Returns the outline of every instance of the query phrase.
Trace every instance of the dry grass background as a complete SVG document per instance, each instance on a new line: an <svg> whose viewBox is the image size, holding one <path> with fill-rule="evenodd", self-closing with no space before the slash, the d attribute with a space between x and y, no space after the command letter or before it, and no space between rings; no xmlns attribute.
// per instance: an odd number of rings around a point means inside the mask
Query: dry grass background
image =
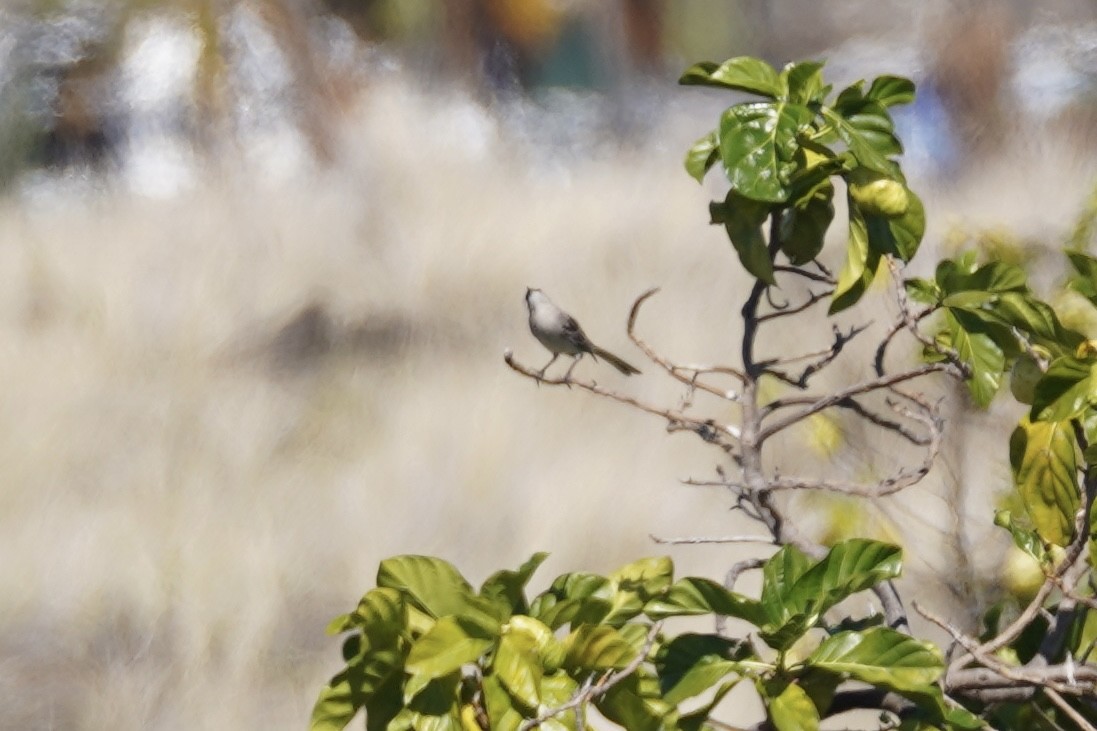
<svg viewBox="0 0 1097 731"><path fill-rule="evenodd" d="M227 164L193 192L163 202L110 194L92 198L8 202L0 213L0 407L5 432L0 442L0 728L149 729L303 728L319 685L338 668L338 644L322 628L371 585L378 560L403 551L436 554L453 561L475 582L542 549L553 553L538 582L566 570L608 571L632 557L663 553L646 535L722 534L750 530L729 512L725 495L681 487L678 478L710 475L717 456L687 436L666 436L658 421L581 393L538 387L503 366L504 347L538 368L547 356L528 334L522 298L526 285L542 287L580 319L593 339L635 361L623 324L632 299L651 285L663 286L642 324L651 342L684 361L736 360L736 313L745 287L722 233L705 222L710 193L681 172L681 152L716 118L709 108L668 106L665 120L641 139L561 157L456 98L431 98L395 81L373 87L346 130L345 159L332 169L277 182ZM966 183L926 191L933 241L955 219L1010 227L1056 245L1090 187L1092 158L1055 146L1023 149ZM999 414L972 418L968 476L985 488L1004 483L1004 452L987 456L1009 425ZM670 550L682 572L718 574L749 548L689 547ZM623 382L610 370L586 362L579 370L626 391L673 403L681 394L653 374ZM881 507L898 520L950 515L948 502L932 497L915 512L900 501ZM984 490L969 519L989 524ZM935 541L914 521L911 549ZM952 469L934 473L946 490Z"/></svg>

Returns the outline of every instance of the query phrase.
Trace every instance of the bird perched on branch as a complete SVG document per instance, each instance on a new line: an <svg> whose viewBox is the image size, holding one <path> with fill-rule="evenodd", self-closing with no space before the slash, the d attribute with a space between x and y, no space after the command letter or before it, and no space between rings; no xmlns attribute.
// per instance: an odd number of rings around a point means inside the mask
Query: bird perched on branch
<svg viewBox="0 0 1097 731"><path fill-rule="evenodd" d="M568 379L579 359L588 352L596 359L603 358L626 376L641 373L638 369L617 356L599 347L591 342L575 319L558 307L539 289L527 288L526 301L529 311L529 324L532 333L553 355L549 362L540 370L539 376L543 376L548 367L562 354L574 356L574 361L563 378Z"/></svg>

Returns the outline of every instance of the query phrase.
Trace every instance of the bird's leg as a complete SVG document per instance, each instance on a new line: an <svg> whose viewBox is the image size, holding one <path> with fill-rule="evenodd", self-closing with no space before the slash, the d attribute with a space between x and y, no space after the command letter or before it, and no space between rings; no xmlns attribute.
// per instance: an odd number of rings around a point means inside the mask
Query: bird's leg
<svg viewBox="0 0 1097 731"><path fill-rule="evenodd" d="M553 363L558 357L560 353L554 353L552 357L548 363L538 372L538 380L542 380L546 371Z"/></svg>
<svg viewBox="0 0 1097 731"><path fill-rule="evenodd" d="M564 381L569 381L572 372L584 353L580 352L574 356L573 362L565 374Z"/></svg>

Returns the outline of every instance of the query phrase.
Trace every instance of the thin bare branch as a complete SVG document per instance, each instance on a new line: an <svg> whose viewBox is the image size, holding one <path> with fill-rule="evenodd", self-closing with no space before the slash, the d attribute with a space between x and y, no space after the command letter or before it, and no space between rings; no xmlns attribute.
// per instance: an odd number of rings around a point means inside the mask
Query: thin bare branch
<svg viewBox="0 0 1097 731"><path fill-rule="evenodd" d="M779 308L771 303L775 311L758 316L758 322L760 323L800 313L808 309L819 302L829 297L833 293L830 291L816 293L814 292L809 292L809 297L802 303L794 307L787 305Z"/></svg>
<svg viewBox="0 0 1097 731"><path fill-rule="evenodd" d="M835 406L851 397L871 392L936 373L951 371L950 365L942 363L928 363L900 373L881 376L848 387L818 398L808 406L762 429L756 439L756 444L760 444L777 433L809 417L814 414ZM765 406L766 416L782 406L780 398Z"/></svg>
<svg viewBox="0 0 1097 731"><path fill-rule="evenodd" d="M650 533L649 538L657 544L676 545L715 544L750 543L773 545L774 541L773 536L753 535L740 535L717 537L688 537L662 538Z"/></svg>
<svg viewBox="0 0 1097 731"><path fill-rule="evenodd" d="M1083 717L1079 712L1068 704L1059 693L1050 688L1044 688L1043 691L1050 701L1059 708L1083 731L1097 731L1097 728Z"/></svg>
<svg viewBox="0 0 1097 731"><path fill-rule="evenodd" d="M711 419L698 419L679 412L654 406L635 398L612 391L599 386L593 381L589 382L569 377L559 378L546 378L530 368L519 363L514 359L512 351L508 348L504 353L504 360L509 367L541 384L570 387L575 386L592 393L636 408L648 413L664 418L668 423L668 430L686 430L696 433L705 441L719 446L730 453L735 447L733 440L737 440L739 436L738 429L732 425L719 423Z"/></svg>
<svg viewBox="0 0 1097 731"><path fill-rule="evenodd" d="M665 370L669 375L693 389L700 389L725 400L734 401L738 399L738 393L711 385L700 380L700 376L709 373L719 373L733 376L741 382L745 381L746 376L736 369L726 366L702 366L682 365L673 363L657 352L636 333L635 328L641 305L649 298L658 292L660 288L652 288L640 295L633 304L628 319L627 332L631 340L644 352L647 357Z"/></svg>
<svg viewBox="0 0 1097 731"><path fill-rule="evenodd" d="M774 272L787 273L802 277L812 281L828 284L833 286L837 283L834 277L824 268L820 267L824 272L820 274L814 273L800 267L784 265L774 265Z"/></svg>

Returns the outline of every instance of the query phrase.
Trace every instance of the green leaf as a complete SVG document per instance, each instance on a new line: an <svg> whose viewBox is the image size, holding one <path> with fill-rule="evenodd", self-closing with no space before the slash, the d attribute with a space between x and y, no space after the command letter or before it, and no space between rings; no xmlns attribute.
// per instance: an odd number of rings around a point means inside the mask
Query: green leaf
<svg viewBox="0 0 1097 731"><path fill-rule="evenodd" d="M764 623L766 619L765 611L759 602L729 590L714 581L697 577L687 577L675 582L665 596L653 599L644 606L644 613L650 618L656 620L673 616L684 616L710 614L740 618L758 626Z"/></svg>
<svg viewBox="0 0 1097 731"><path fill-rule="evenodd" d="M1030 417L1034 421L1049 421L1056 422L1069 420L1080 416L1097 402L1097 363L1083 361L1070 356L1063 356L1052 361L1047 370L1036 386Z"/></svg>
<svg viewBox="0 0 1097 731"><path fill-rule="evenodd" d="M808 105L821 103L825 95L822 73L824 62L812 61L807 61L787 64L780 74L781 84L787 91L787 99L796 104Z"/></svg>
<svg viewBox="0 0 1097 731"><path fill-rule="evenodd" d="M679 731L710 731L714 728L707 722L712 712L724 698L739 682L738 678L720 686L709 700L700 707L679 718Z"/></svg>
<svg viewBox="0 0 1097 731"><path fill-rule="evenodd" d="M1015 545L1020 549L1041 563L1045 560L1047 554L1043 542L1035 530L1022 527L1013 517L1010 510L999 510L995 512L994 524L1007 529L1011 534ZM1011 448L1013 442L1011 438Z"/></svg>
<svg viewBox="0 0 1097 731"><path fill-rule="evenodd" d="M371 652L360 656L352 662L323 688L314 707L310 723L310 731L337 731L345 727L363 706L368 708L371 701L387 693L394 695L398 702L400 692L398 682L402 676L403 653L394 649Z"/></svg>
<svg viewBox="0 0 1097 731"><path fill-rule="evenodd" d="M484 675L481 686L483 692L484 706L490 722L490 728L494 731L518 731L526 716L514 707L512 697L504 687L499 678L493 675Z"/></svg>
<svg viewBox="0 0 1097 731"><path fill-rule="evenodd" d="M359 627L368 640L371 647L390 645L403 631L407 623L407 609L400 591L388 588L375 588L363 596L354 612L337 618L330 623L327 629L329 634L336 634Z"/></svg>
<svg viewBox="0 0 1097 731"><path fill-rule="evenodd" d="M501 617L490 601L475 595L467 581L450 563L434 557L411 555L406 555L387 559L381 562L377 578L378 587L387 587L403 591L424 611L432 617L438 618L450 615L458 615L479 623L486 628L493 628L497 634Z"/></svg>
<svg viewBox="0 0 1097 731"><path fill-rule="evenodd" d="M884 75L874 79L870 88L866 95L867 98L880 104L885 107L908 104L913 103L915 96L915 84L910 80L904 77Z"/></svg>
<svg viewBox="0 0 1097 731"><path fill-rule="evenodd" d="M897 165L888 157L901 153L902 148L894 134L891 120L884 107L872 100L862 100L833 108L823 107L822 112L827 122L832 125L853 156L862 166L892 177L898 174Z"/></svg>
<svg viewBox="0 0 1097 731"><path fill-rule="evenodd" d="M798 608L814 607L821 613L855 593L868 589L881 582L898 577L902 569L902 551L898 546L866 539L851 539L835 545L824 558L802 574L792 586L785 598L786 603Z"/></svg>
<svg viewBox="0 0 1097 731"><path fill-rule="evenodd" d="M909 262L916 254L924 234L925 226L925 216L923 203L915 193L908 188L907 192L909 203L907 210L902 216L887 220L887 228L890 234L889 250L885 253L892 253L905 262Z"/></svg>
<svg viewBox="0 0 1097 731"><path fill-rule="evenodd" d="M1082 295L1093 304L1097 305L1097 259L1081 251L1067 250L1066 254L1071 264L1077 272L1077 276L1070 281L1070 287Z"/></svg>
<svg viewBox="0 0 1097 731"><path fill-rule="evenodd" d="M576 572L562 575L555 580L548 590L536 598L531 605L530 614L553 629L568 623L597 623L603 620L612 608L615 591L612 583L605 577L583 572Z"/></svg>
<svg viewBox="0 0 1097 731"><path fill-rule="evenodd" d="M760 59L745 56L730 59L719 65L711 62L698 63L686 70L679 80L681 85L702 85L733 89L776 99L785 95L786 89L774 68Z"/></svg>
<svg viewBox="0 0 1097 731"><path fill-rule="evenodd" d="M1080 502L1076 456L1078 446L1071 423L1042 421L1034 422L1023 420L1015 430L1010 440L1010 458L1015 485L1038 534L1048 543L1066 546L1073 537L1074 517Z"/></svg>
<svg viewBox="0 0 1097 731"><path fill-rule="evenodd" d="M404 668L408 673L422 675L428 678L438 678L458 670L464 665L475 662L496 644L499 634L486 631L483 626L460 616L447 616L438 620L432 628L411 646Z"/></svg>
<svg viewBox="0 0 1097 731"><path fill-rule="evenodd" d="M761 636L770 646L780 650L787 649L818 621L823 612L854 593L867 589L882 581L894 578L901 572L901 550L893 545L862 539L855 539L836 544L824 558L813 564L806 563L807 557L790 546L786 546L768 561L763 572L762 605L767 609L768 621L762 628Z"/></svg>
<svg viewBox="0 0 1097 731"><path fill-rule="evenodd" d="M520 630L512 631L504 631L492 662L492 672L502 683L512 696L527 709L536 710L541 703L540 688L543 677L543 667L538 651L538 642L536 638Z"/></svg>
<svg viewBox="0 0 1097 731"><path fill-rule="evenodd" d="M733 190L729 191L723 204L711 204L710 209L713 220L724 223L728 235L745 269L759 279L769 284L775 284L773 265L762 230L762 225L769 214L769 207L765 204L744 198Z"/></svg>
<svg viewBox="0 0 1097 731"><path fill-rule="evenodd" d="M810 197L783 211L780 221L779 230L781 249L793 265L806 264L818 256L824 246L826 233L834 217L834 208L832 200L834 190L833 185L827 182L826 186L820 188Z"/></svg>
<svg viewBox="0 0 1097 731"><path fill-rule="evenodd" d="M813 113L806 107L781 101L738 104L726 110L721 119L719 130L720 155L731 187L741 195L752 200L772 203L785 201L789 196L788 184L790 176L795 169L794 158L798 146L797 135L800 129L811 121Z"/></svg>
<svg viewBox="0 0 1097 731"><path fill-rule="evenodd" d="M719 147L717 133L713 131L696 141L688 150L685 160L685 167L688 174L700 183L708 171L719 159Z"/></svg>
<svg viewBox="0 0 1097 731"><path fill-rule="evenodd" d="M829 310L829 314L835 314L855 304L864 294L873 281L881 260L878 252L870 250L867 227L864 218L854 204L850 201L849 237L845 262L841 270Z"/></svg>
<svg viewBox="0 0 1097 731"><path fill-rule="evenodd" d="M549 554L544 552L537 552L516 571L503 570L492 574L483 584L480 591L480 596L494 600L499 600L509 609L509 613L518 613L523 614L528 611L528 605L524 593L525 588L536 569L546 560Z"/></svg>
<svg viewBox="0 0 1097 731"><path fill-rule="evenodd" d="M805 691L795 683L789 683L778 696L770 700L768 704L768 713L770 721L777 731L817 731L819 727L819 712Z"/></svg>
<svg viewBox="0 0 1097 731"><path fill-rule="evenodd" d="M584 624L575 629L564 641L566 652L564 667L573 670L593 671L611 669L619 669L626 666L636 657L637 651L633 644L618 629L605 625Z"/></svg>
<svg viewBox="0 0 1097 731"><path fill-rule="evenodd" d="M405 691L406 705L389 724L387 728L391 730L400 729L434 731L462 731L458 694L460 674L455 672L446 676L431 680L414 698L408 699Z"/></svg>
<svg viewBox="0 0 1097 731"><path fill-rule="evenodd" d="M904 281L904 286L909 297L914 300L929 305L936 305L940 304L943 294L938 286L934 281L918 278L912 278Z"/></svg>
<svg viewBox="0 0 1097 731"><path fill-rule="evenodd" d="M612 608L602 621L613 626L619 626L643 612L644 605L648 600L666 592L673 582L673 562L667 557L658 557L639 560L625 566L611 574L609 578L616 588Z"/></svg>
<svg viewBox="0 0 1097 731"><path fill-rule="evenodd" d="M950 345L957 353L960 359L971 368L972 376L967 383L970 393L977 404L982 407L987 407L1000 387L1005 366L1005 357L1003 352L990 336L981 332L971 332L963 327L954 312L948 311L945 317L945 330L948 334Z"/></svg>
<svg viewBox="0 0 1097 731"><path fill-rule="evenodd" d="M740 666L739 661L751 656L752 652L748 642L709 634L683 633L659 648L655 662L659 674L661 694L666 701L676 705L687 699L701 694L733 674L737 674Z"/></svg>
<svg viewBox="0 0 1097 731"><path fill-rule="evenodd" d="M642 668L615 685L602 697L595 701L596 708L609 720L630 731L670 731L676 728L677 709L660 697L658 681Z"/></svg>
<svg viewBox="0 0 1097 731"><path fill-rule="evenodd" d="M949 294L962 291L976 290L994 293L1017 292L1028 292L1027 278L1023 269L1016 265L1002 262L992 262L976 268L973 260L970 267L965 263L947 259L939 262L936 272L936 281L943 291Z"/></svg>
<svg viewBox="0 0 1097 731"><path fill-rule="evenodd" d="M943 670L942 658L933 646L886 627L879 627L860 632L843 632L825 639L806 661L809 665L846 676L852 679L899 692L920 691L936 682Z"/></svg>

